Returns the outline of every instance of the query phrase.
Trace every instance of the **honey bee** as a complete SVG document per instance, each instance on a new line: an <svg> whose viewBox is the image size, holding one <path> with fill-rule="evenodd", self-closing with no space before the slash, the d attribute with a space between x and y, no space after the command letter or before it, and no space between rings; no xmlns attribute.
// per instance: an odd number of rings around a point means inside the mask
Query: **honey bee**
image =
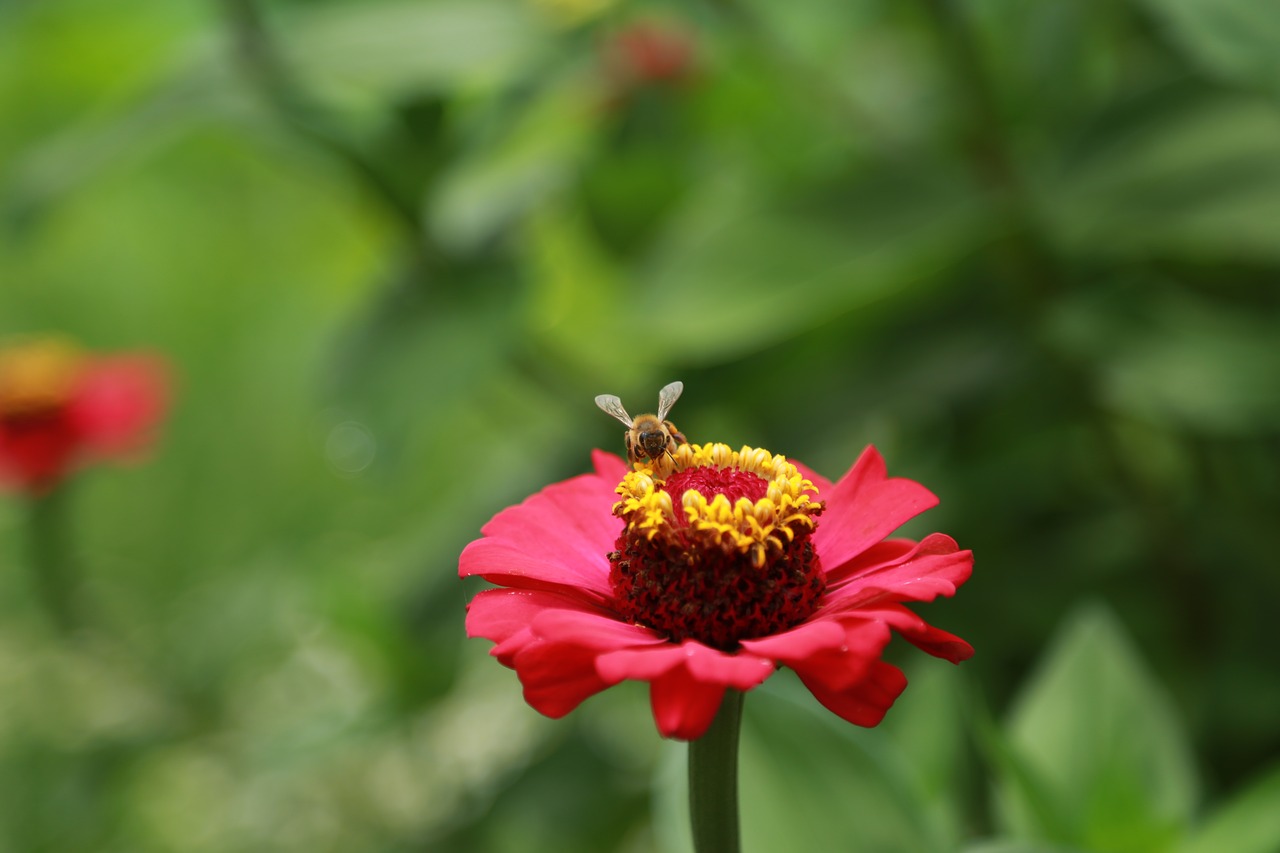
<svg viewBox="0 0 1280 853"><path fill-rule="evenodd" d="M664 386L659 393L659 405L657 414L643 414L633 419L626 411L618 397L613 395L599 395L594 399L598 407L621 422L629 429L623 434L628 458L633 464L644 462L646 458L655 461L664 454L669 454L675 445L688 443L686 438L671 421L667 420L667 415L683 391L683 382L677 381Z"/></svg>

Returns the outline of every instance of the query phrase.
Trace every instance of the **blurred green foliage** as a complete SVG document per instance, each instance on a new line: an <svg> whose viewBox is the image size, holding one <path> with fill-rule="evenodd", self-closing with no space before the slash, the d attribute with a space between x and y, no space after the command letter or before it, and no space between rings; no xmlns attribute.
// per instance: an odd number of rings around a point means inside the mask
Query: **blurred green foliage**
<svg viewBox="0 0 1280 853"><path fill-rule="evenodd" d="M456 554L494 511L586 466L590 447L621 448L616 426L590 403L602 391L640 403L673 377L687 385L674 417L691 439L761 444L838 477L869 441L943 502L907 532L947 531L977 554L975 579L954 600L928 606L929 619L971 640L979 653L957 673L908 658L912 686L880 730L850 731L778 680L748 700L742 793L757 851L802 838L814 850L1276 850L1279 655L1265 628L1280 587L1273 529L1280 483L1280 17L1269 0L841 0L648 3L603 0L13 1L0 5L0 334L62 331L97 349L156 348L173 360L179 391L163 442L145 466L85 471L69 495L91 626L68 640L51 631L27 583L22 501L0 502L0 848L18 850L679 850L678 745L658 746L642 689L624 684L555 723L523 706L514 677L461 637L468 586L456 581ZM653 23L690 50L677 74L644 78L617 55L618 34ZM1032 682L1022 683L1081 599L1109 605L1073 619Z"/></svg>

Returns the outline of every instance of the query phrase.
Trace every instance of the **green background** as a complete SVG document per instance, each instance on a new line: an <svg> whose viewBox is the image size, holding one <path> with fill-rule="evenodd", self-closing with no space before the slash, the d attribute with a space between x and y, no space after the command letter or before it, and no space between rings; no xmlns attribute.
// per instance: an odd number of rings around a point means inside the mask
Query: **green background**
<svg viewBox="0 0 1280 853"><path fill-rule="evenodd" d="M463 634L464 603L482 586L457 580L457 554L493 513L549 483L587 470L591 447L621 451L620 428L591 403L606 391L642 411L672 378L686 384L673 418L691 439L766 446L836 478L868 443L942 499L908 534L942 530L976 552L975 578L954 598L918 610L978 650L959 670L894 645L913 682L881 730L859 732L831 717L784 674L749 699L743 756L748 850L1184 851L1280 850L1280 653L1270 623L1280 592L1275 528L1280 472L1280 13L1269 0L835 0L645 3L602 0L418 0L171 3L158 0L0 2L0 334L67 333L95 350L154 349L170 359L177 388L162 439L144 465L87 469L69 486L70 526L93 623L71 639L52 632L30 589L22 498L0 500L0 848L37 851L515 851L680 850L680 746L659 742L641 686L621 685L557 723L523 705L515 678ZM636 22L656 22L692 52L678 80L623 80L607 45Z"/></svg>

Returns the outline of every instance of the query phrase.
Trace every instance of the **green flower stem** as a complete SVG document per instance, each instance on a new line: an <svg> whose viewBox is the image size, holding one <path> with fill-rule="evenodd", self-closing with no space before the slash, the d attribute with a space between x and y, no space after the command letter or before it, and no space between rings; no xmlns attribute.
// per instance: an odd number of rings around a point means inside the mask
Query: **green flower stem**
<svg viewBox="0 0 1280 853"><path fill-rule="evenodd" d="M40 597L50 619L61 632L68 635L81 625L81 615L76 596L77 577L70 551L66 528L67 489L56 486L47 493L30 498L28 529L29 555L28 562L35 592Z"/></svg>
<svg viewBox="0 0 1280 853"><path fill-rule="evenodd" d="M695 853L739 853L740 845L737 781L739 734L744 693L730 689L725 692L721 706L711 726L703 737L688 744L690 813Z"/></svg>

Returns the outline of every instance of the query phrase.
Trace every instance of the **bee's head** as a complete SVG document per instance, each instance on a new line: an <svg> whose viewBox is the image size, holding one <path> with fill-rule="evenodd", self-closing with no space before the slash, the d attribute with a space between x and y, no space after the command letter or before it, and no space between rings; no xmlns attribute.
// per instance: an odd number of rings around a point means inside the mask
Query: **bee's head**
<svg viewBox="0 0 1280 853"><path fill-rule="evenodd" d="M639 431L637 436L640 444L651 458L657 458L664 450L668 441L668 435L663 426L660 422L655 421L651 424L645 424Z"/></svg>

